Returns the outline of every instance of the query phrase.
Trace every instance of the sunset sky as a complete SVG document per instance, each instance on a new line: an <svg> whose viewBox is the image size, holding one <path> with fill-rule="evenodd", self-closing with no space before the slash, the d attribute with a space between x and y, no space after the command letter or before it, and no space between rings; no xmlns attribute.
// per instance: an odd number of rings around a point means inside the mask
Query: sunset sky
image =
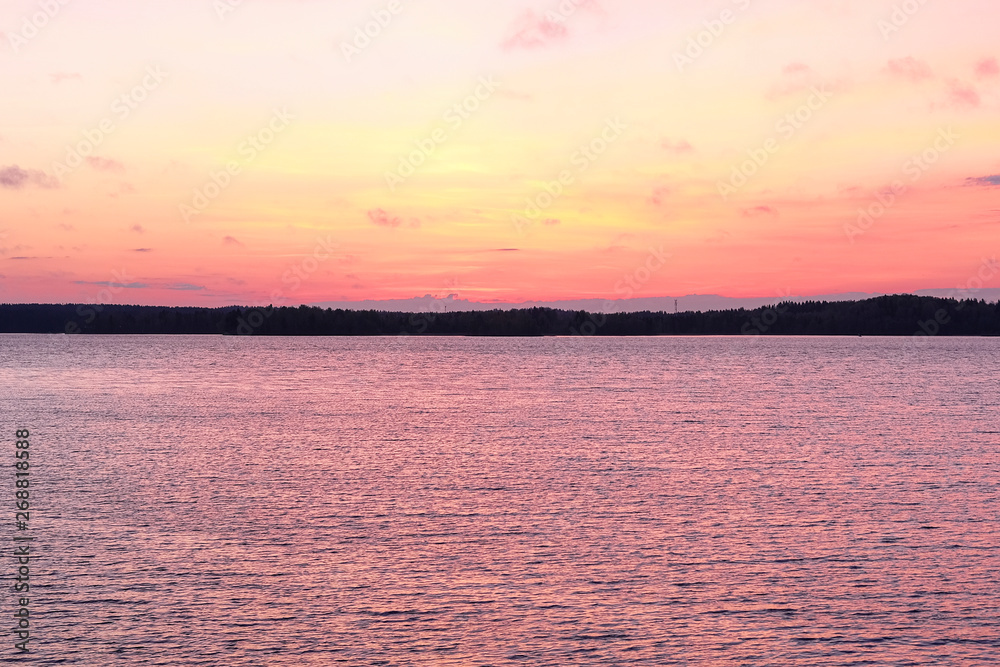
<svg viewBox="0 0 1000 667"><path fill-rule="evenodd" d="M905 291L964 286L1000 248L1000 5L994 0L881 0L591 1L340 0L4 0L0 19L0 302L106 302L178 305L301 303L457 294L477 302L713 294L735 297Z"/></svg>

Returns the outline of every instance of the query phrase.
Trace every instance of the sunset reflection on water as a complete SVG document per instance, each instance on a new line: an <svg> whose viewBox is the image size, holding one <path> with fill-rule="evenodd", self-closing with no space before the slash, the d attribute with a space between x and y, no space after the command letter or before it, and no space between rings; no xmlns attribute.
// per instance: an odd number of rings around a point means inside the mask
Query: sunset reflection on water
<svg viewBox="0 0 1000 667"><path fill-rule="evenodd" d="M892 339L525 339L228 339L209 337L80 337L0 336L0 365L4 411L33 430L38 483L37 652L51 664L400 665L832 665L993 664L998 653L998 474L1000 356L996 339L936 339L916 350Z"/></svg>

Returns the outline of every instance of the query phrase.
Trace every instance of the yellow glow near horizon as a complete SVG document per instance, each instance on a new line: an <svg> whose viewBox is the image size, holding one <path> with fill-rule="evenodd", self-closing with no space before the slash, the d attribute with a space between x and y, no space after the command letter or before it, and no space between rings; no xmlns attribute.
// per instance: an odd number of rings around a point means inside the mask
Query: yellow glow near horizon
<svg viewBox="0 0 1000 667"><path fill-rule="evenodd" d="M0 13L0 83L12 94L0 117L0 301L83 301L123 271L133 278L114 298L134 303L211 305L266 301L322 242L337 248L287 294L292 303L458 294L471 299L521 301L623 296L614 288L660 247L672 257L634 296L716 293L732 296L890 291L951 287L997 250L1000 76L993 27L1000 11L969 0L927 5L898 25L891 23L892 3L838 3L808 7L786 0L760 5L740 0L714 8L648 0L584 4L560 18L558 2L476 4L447 0L401 1L386 19L388 3L287 3L259 0L219 13L206 0L178 0L166 15L149 4L110 0L65 5L42 28L30 30L35 3L13 0ZM906 186L884 212L857 226L895 181Z"/></svg>

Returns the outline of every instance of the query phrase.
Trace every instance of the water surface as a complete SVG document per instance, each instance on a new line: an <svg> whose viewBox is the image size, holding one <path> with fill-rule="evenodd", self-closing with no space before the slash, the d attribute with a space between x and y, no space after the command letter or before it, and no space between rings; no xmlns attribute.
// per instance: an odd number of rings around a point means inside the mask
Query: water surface
<svg viewBox="0 0 1000 667"><path fill-rule="evenodd" d="M36 549L33 633L38 664L121 665L991 665L1000 660L1000 520L998 516L1000 339L940 339L915 347L906 339L797 338L527 339L405 338L285 339L198 337L0 336L0 396L6 441L16 428L32 429Z"/></svg>

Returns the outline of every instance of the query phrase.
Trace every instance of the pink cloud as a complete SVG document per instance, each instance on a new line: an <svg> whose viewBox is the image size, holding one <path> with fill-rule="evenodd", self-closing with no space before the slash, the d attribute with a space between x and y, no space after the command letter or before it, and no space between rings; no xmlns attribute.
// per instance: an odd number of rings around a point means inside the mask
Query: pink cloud
<svg viewBox="0 0 1000 667"><path fill-rule="evenodd" d="M661 147L666 151L678 154L693 152L693 146L688 141L684 140L676 141L665 140L661 143Z"/></svg>
<svg viewBox="0 0 1000 667"><path fill-rule="evenodd" d="M228 235L223 238L223 245L229 245L242 247L244 244L234 237L229 235Z"/></svg>
<svg viewBox="0 0 1000 667"><path fill-rule="evenodd" d="M128 183L124 182L119 183L117 191L108 192L108 196L112 198L118 198L121 194L127 195L134 194L136 191L135 187Z"/></svg>
<svg viewBox="0 0 1000 667"><path fill-rule="evenodd" d="M543 225L550 226L556 226L560 224L561 224L561 220L552 218L551 218L543 220Z"/></svg>
<svg viewBox="0 0 1000 667"><path fill-rule="evenodd" d="M53 84L57 84L69 80L82 79L82 75L79 73L72 73L58 72L49 75Z"/></svg>
<svg viewBox="0 0 1000 667"><path fill-rule="evenodd" d="M745 217L755 217L763 215L778 217L779 213L777 209L773 207L765 205L743 209L741 214Z"/></svg>
<svg viewBox="0 0 1000 667"><path fill-rule="evenodd" d="M981 80L988 79L994 79L1000 77L1000 66L996 58L985 58L976 63L975 70L975 74L976 78Z"/></svg>
<svg viewBox="0 0 1000 667"><path fill-rule="evenodd" d="M790 64L783 69L783 77L782 81L776 84L767 92L766 97L772 100L799 92L806 89L813 78L811 68L804 64L796 62Z"/></svg>
<svg viewBox="0 0 1000 667"><path fill-rule="evenodd" d="M103 158L94 156L95 157L87 157L86 160L89 166L98 171L123 172L126 170L122 163L112 159Z"/></svg>
<svg viewBox="0 0 1000 667"><path fill-rule="evenodd" d="M912 82L918 82L925 79L932 78L933 74L930 67L926 62L910 57L906 57L901 59L893 59L888 61L887 70L892 76L908 80Z"/></svg>
<svg viewBox="0 0 1000 667"><path fill-rule="evenodd" d="M648 201L655 206L662 206L667 197L671 191L668 187L661 186L655 188Z"/></svg>
<svg viewBox="0 0 1000 667"><path fill-rule="evenodd" d="M949 100L955 106L960 106L979 107L981 103L981 99L977 91L972 85L966 84L956 80L952 80L948 82L949 84Z"/></svg>
<svg viewBox="0 0 1000 667"><path fill-rule="evenodd" d="M368 216L373 225L390 228L397 228L402 225L402 220L398 217L392 217L384 210L380 208L368 211Z"/></svg>
<svg viewBox="0 0 1000 667"><path fill-rule="evenodd" d="M850 88L851 82L845 79L831 80L826 80L809 67L800 63L794 63L784 68L782 78L765 93L765 98L771 101L811 91L815 88L824 90L834 93L842 92Z"/></svg>
<svg viewBox="0 0 1000 667"><path fill-rule="evenodd" d="M553 42L567 37L569 31L562 23L540 16L533 11L528 10L517 19L508 31L508 36L501 45L504 50L513 50L519 48L531 49L546 46Z"/></svg>

